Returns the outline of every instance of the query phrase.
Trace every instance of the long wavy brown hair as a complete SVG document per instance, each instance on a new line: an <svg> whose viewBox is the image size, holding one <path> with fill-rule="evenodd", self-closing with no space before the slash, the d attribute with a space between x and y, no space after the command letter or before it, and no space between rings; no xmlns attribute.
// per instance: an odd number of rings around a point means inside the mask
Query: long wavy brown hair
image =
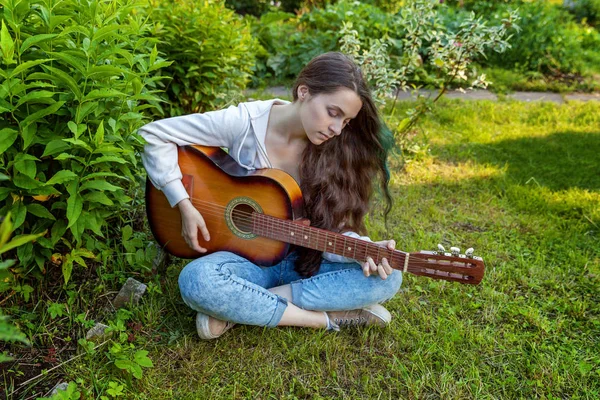
<svg viewBox="0 0 600 400"><path fill-rule="evenodd" d="M371 197L375 188L374 182L379 182L386 202L385 217L389 213L391 206L391 199L388 188L389 174L386 163L388 151L384 143L382 124L368 87L358 66L347 56L338 52L330 52L315 57L305 66L298 76L293 88L293 101L298 101L298 87L305 84L312 96L334 92L344 87L355 91L362 101L362 107L357 116L346 125L341 134L330 139L320 145L315 145L309 142L303 153L299 172L306 216L310 219L312 226L338 232L351 230L361 234L365 234L364 218L369 209ZM305 278L318 272L323 252L304 248L297 248L298 257L294 269Z"/></svg>

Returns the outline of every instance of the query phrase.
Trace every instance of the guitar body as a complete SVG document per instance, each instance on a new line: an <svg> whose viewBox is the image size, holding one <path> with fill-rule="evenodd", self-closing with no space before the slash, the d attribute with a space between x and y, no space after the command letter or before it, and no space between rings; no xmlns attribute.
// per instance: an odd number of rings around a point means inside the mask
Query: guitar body
<svg viewBox="0 0 600 400"><path fill-rule="evenodd" d="M276 264L286 256L290 249L290 244L252 234L247 216L253 211L287 220L295 220L302 217L302 194L296 181L286 172L276 169L264 169L249 171L239 166L231 157L218 147L187 146L178 148L178 160L183 176L182 180L193 204L203 216L211 239L206 243L199 232L199 242L201 246L208 249L208 253L199 253L189 248L181 234L182 229L181 216L178 207L171 207L163 193L157 189L147 179L146 190L146 200L147 214L151 230L157 241L169 254L184 258L195 258L218 251L231 251L257 264L268 266Z"/></svg>

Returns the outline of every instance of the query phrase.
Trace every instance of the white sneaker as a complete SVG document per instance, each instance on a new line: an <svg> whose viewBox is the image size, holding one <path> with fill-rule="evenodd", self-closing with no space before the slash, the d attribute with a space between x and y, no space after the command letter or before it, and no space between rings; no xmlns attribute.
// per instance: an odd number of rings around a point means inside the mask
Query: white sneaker
<svg viewBox="0 0 600 400"><path fill-rule="evenodd" d="M227 321L225 326L219 333L214 333L210 330L209 325L210 319L214 318L204 313L198 312L196 318L196 324L197 332L200 338L206 340L215 339L221 336L235 325L235 323Z"/></svg>

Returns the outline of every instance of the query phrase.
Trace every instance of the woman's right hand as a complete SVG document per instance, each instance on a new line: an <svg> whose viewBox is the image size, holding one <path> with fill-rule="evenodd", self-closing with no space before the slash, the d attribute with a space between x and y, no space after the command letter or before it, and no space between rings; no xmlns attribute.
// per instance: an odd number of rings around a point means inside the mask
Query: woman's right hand
<svg viewBox="0 0 600 400"><path fill-rule="evenodd" d="M182 236L190 248L198 252L203 253L207 252L207 249L200 246L198 239L198 232L200 231L205 241L210 241L210 236L204 220L199 211L194 207L189 199L185 199L177 204L181 213L182 221Z"/></svg>

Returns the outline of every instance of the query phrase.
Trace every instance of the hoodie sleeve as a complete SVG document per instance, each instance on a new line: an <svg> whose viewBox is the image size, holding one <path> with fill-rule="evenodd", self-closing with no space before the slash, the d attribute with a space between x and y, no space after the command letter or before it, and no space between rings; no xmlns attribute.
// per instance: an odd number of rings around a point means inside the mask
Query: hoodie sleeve
<svg viewBox="0 0 600 400"><path fill-rule="evenodd" d="M328 261L336 263L350 263L354 262L360 264L360 262L354 259L335 254L326 252L323 252L322 258ZM348 236L354 238L365 240L369 242L373 242L370 238L366 236L361 236L357 233L352 231L348 231L343 233L344 236Z"/></svg>
<svg viewBox="0 0 600 400"><path fill-rule="evenodd" d="M235 138L241 135L247 130L250 123L249 117L243 105L239 104L223 110L192 114L178 117L168 118L152 122L141 127L138 132L146 141L142 158L143 163L149 178L153 185L164 193L172 207L184 199L189 198L181 180L182 174L178 164L177 153L177 146L196 145L215 146L229 148L233 145Z"/></svg>

